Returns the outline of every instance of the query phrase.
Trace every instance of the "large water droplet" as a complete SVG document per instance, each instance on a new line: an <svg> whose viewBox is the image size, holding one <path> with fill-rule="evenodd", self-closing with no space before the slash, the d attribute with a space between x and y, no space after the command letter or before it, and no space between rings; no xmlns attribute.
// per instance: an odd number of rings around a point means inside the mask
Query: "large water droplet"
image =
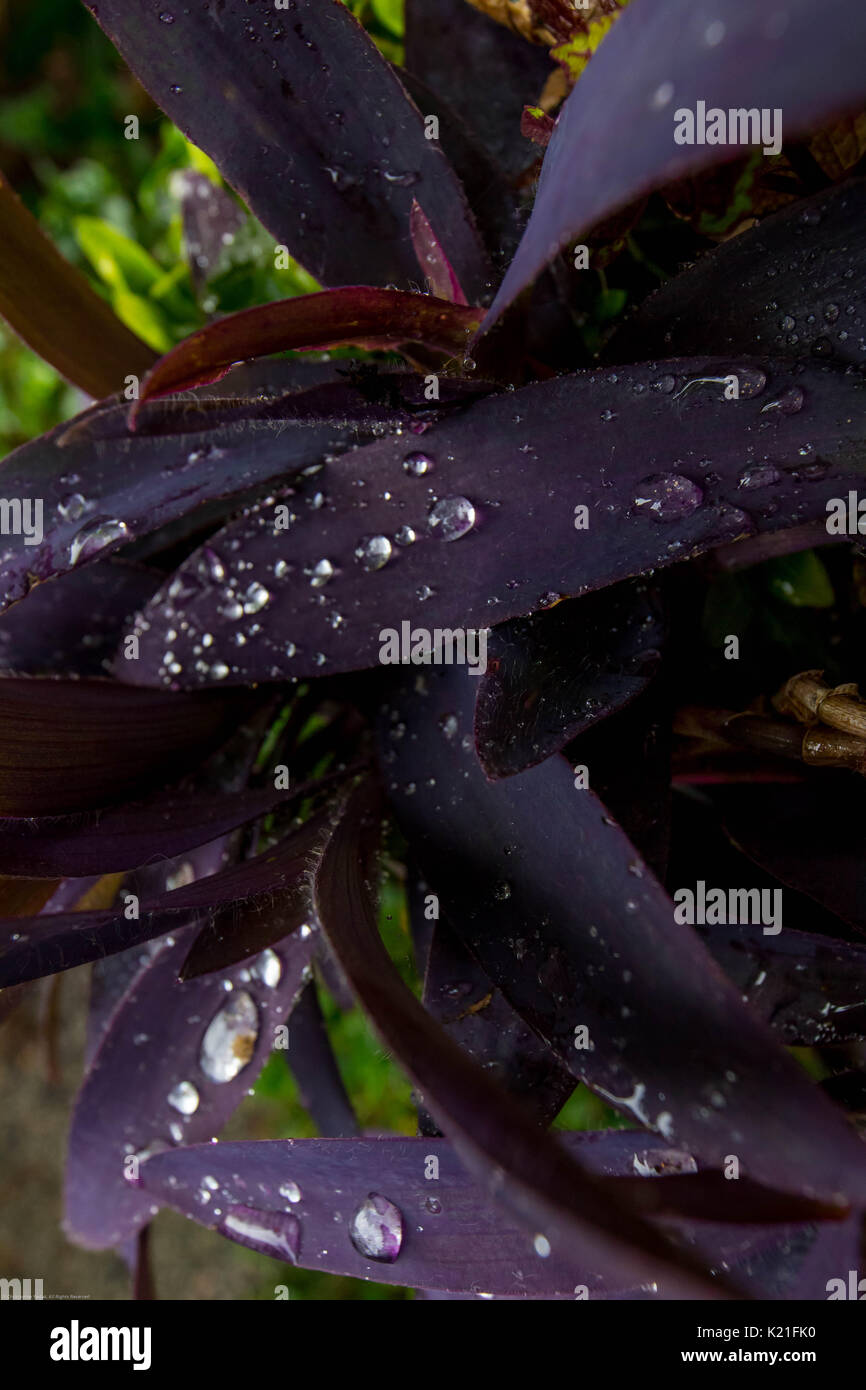
<svg viewBox="0 0 866 1390"><path fill-rule="evenodd" d="M281 1184L278 1190L280 1195L288 1201L294 1204L299 1202L302 1196L301 1191L297 1184L291 1180Z"/></svg>
<svg viewBox="0 0 866 1390"><path fill-rule="evenodd" d="M296 1264L300 1249L301 1226L297 1217L289 1213L267 1212L243 1205L235 1205L228 1211L219 1228L222 1234L252 1249Z"/></svg>
<svg viewBox="0 0 866 1390"><path fill-rule="evenodd" d="M124 521L102 517L93 519L80 529L70 544L69 558L72 566L83 560L89 560L107 548L125 540L131 539L129 529Z"/></svg>
<svg viewBox="0 0 866 1390"><path fill-rule="evenodd" d="M442 499L435 504L428 516L428 524L432 532L445 541L453 541L468 533L475 525L476 513L473 505L466 497L459 496Z"/></svg>
<svg viewBox="0 0 866 1390"><path fill-rule="evenodd" d="M169 1093L167 1099L169 1105L183 1115L191 1115L197 1110L200 1102L200 1096L195 1086L187 1081L181 1081L175 1085Z"/></svg>
<svg viewBox="0 0 866 1390"><path fill-rule="evenodd" d="M251 969L254 976L269 988L273 988L279 983L282 973L282 963L279 956L270 948L265 948L253 965Z"/></svg>
<svg viewBox="0 0 866 1390"><path fill-rule="evenodd" d="M230 1000L213 1018L203 1037L199 1060L203 1071L213 1081L223 1083L231 1080L252 1060L259 1029L258 1012L254 1001L248 992L241 990L233 992Z"/></svg>
<svg viewBox="0 0 866 1390"><path fill-rule="evenodd" d="M366 571L375 571L385 567L392 554L392 548L390 540L385 535L375 535L362 540L355 550L355 556Z"/></svg>
<svg viewBox="0 0 866 1390"><path fill-rule="evenodd" d="M700 486L684 476L673 474L655 474L640 482L633 500L636 507L649 512L655 520L662 522L677 520L695 511L703 502L703 492Z"/></svg>
<svg viewBox="0 0 866 1390"><path fill-rule="evenodd" d="M391 1263L397 1259L401 1249L403 1234L403 1221L401 1212L392 1202L380 1195L371 1193L355 1212L350 1222L349 1233L355 1249L364 1257L381 1262Z"/></svg>

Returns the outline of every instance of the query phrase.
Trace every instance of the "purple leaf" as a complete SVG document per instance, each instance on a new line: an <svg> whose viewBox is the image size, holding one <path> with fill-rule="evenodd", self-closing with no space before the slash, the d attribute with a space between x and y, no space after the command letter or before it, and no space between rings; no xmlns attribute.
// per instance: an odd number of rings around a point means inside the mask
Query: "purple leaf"
<svg viewBox="0 0 866 1390"><path fill-rule="evenodd" d="M138 903L137 916L127 916L127 903L103 911L57 912L44 916L0 919L0 985L22 981L74 967L152 940L176 928L189 915L203 916L221 907L217 925L206 938L207 952L220 951L220 960L212 962L209 954L203 965L208 972L223 966L225 954L230 962L245 959L271 942L284 938L304 921L305 893L311 857L322 838L323 822L315 817L283 838L277 845L248 860ZM205 945L195 953L205 954Z"/></svg>
<svg viewBox="0 0 866 1390"><path fill-rule="evenodd" d="M187 788L160 792L143 802L104 809L87 817L0 820L0 874L40 877L97 875L131 869L168 857L173 857L219 837L277 808L317 791L322 781L300 783L283 792L269 788L250 788L226 797L224 790L216 793Z"/></svg>
<svg viewBox="0 0 866 1390"><path fill-rule="evenodd" d="M536 1125L438 1025L404 984L383 947L377 928L369 886L375 866L380 816L379 800L370 783L361 785L350 798L315 872L313 899L318 919L346 977L384 1045L395 1054L422 1094L424 1102L469 1168L541 1236L535 1251L588 1259L603 1275L638 1282L662 1277L671 1296L714 1297L712 1290L691 1259L667 1245L639 1218L628 1201L612 1201L584 1168L569 1159L564 1149Z"/></svg>
<svg viewBox="0 0 866 1390"><path fill-rule="evenodd" d="M308 975L316 937L293 937L248 966L180 984L176 976L196 929L186 928L144 952L142 966L112 1017L86 1077L76 1105L69 1142L65 1227L70 1238L89 1248L113 1247L140 1229L154 1211L152 1199L124 1174L136 1172L130 1158L177 1144L208 1139L222 1127L246 1093L275 1045L276 1029L282 1026Z"/></svg>
<svg viewBox="0 0 866 1390"><path fill-rule="evenodd" d="M160 572L113 560L72 571L55 583L39 584L28 594L26 603L17 604L0 615L0 670L20 674L105 675L107 658L116 651L128 621L147 601L160 584Z"/></svg>
<svg viewBox="0 0 866 1390"><path fill-rule="evenodd" d="M403 89L396 73L340 0L294 0L291 14L280 13L269 0L228 0L164 11L148 0L101 0L87 5L155 101L193 142L206 151L263 224L321 282L335 286L359 279L372 284L409 284L418 279L409 233L409 208L414 195L426 206L462 282L474 298L483 288L488 270L461 187L435 140L427 140L424 120Z"/></svg>
<svg viewBox="0 0 866 1390"><path fill-rule="evenodd" d="M594 723L622 707L645 689L660 659L664 630L658 602L644 586L624 585L581 600L557 604L554 609L498 626L488 639L487 670L479 682L475 716L475 736L479 759L489 778L507 776L538 764Z"/></svg>
<svg viewBox="0 0 866 1390"><path fill-rule="evenodd" d="M473 682L462 672L426 676L427 692L402 690L389 702L389 720L406 726L408 737L387 741L386 781L404 833L448 919L516 1010L555 1049L573 1072L616 1107L713 1163L735 1152L744 1170L759 1182L796 1191L845 1192L854 1199L866 1192L866 1163L862 1146L758 1019L743 1004L738 990L723 974L691 928L675 921L674 906L590 788L577 789L569 764L557 757L521 775L490 784L475 760L471 737ZM771 1120L765 1104L769 1086L774 1097Z"/></svg>
<svg viewBox="0 0 866 1390"><path fill-rule="evenodd" d="M300 350L354 345L364 348L397 348L410 340L455 356L465 352L471 331L480 320L480 310L427 295L361 286L353 286L287 299L230 314L196 331L163 357L147 373L129 419L134 429L146 400L218 379L234 363L289 349Z"/></svg>
<svg viewBox="0 0 866 1390"><path fill-rule="evenodd" d="M154 786L181 776L226 739L256 701L249 693L230 692L201 695L150 695L106 679L65 680L51 676L21 677L0 676L0 765L15 774L4 778L0 799L0 816L28 817L58 815L98 808L148 791Z"/></svg>
<svg viewBox="0 0 866 1390"><path fill-rule="evenodd" d="M636 1280L601 1276L588 1254L572 1262L556 1254L540 1259L531 1234L465 1172L455 1147L442 1138L345 1139L317 1139L201 1144L152 1155L140 1168L143 1190L153 1199L238 1242L285 1261L284 1230L294 1262L305 1268L380 1282L506 1298L575 1298L582 1283L591 1298L639 1292ZM719 1265L724 1259L759 1298L770 1280L796 1278L814 1239L814 1227L733 1226L705 1221L690 1225L698 1242ZM613 1184L636 1172L664 1173L666 1160L690 1160L690 1156L659 1148L645 1132L606 1132L562 1135L564 1147L586 1171ZM364 1255L364 1241L353 1242L351 1232L359 1210L365 1215L372 1196L389 1216L377 1256ZM638 1180L649 1196L665 1197L665 1189L678 1189L677 1203L682 1205L690 1178L648 1176ZM836 1221L821 1226L820 1242L848 1227ZM728 1205L737 1205L743 1183L727 1183ZM707 1190L702 1174L693 1178L704 1195ZM817 1295L814 1283L798 1296Z"/></svg>
<svg viewBox="0 0 866 1390"><path fill-rule="evenodd" d="M828 366L703 358L570 375L478 402L426 431L420 440L384 439L326 465L309 486L328 500L320 510L298 506L289 536L269 503L230 525L211 541L228 577L217 581L204 575L202 552L193 555L144 611L139 662L116 664L122 679L157 684L206 684L213 676L196 670L193 649L205 631L214 636L209 659L227 666L231 683L338 672L377 664L389 631L400 641L404 623L430 631L483 628L755 532L773 531L826 515L826 500L846 493L863 475L863 383ZM255 617L255 640L236 646L237 621L223 616L227 586L240 594L254 581L267 589L271 600ZM172 648L183 672L176 679L164 662L167 628L180 632ZM722 378L736 377L740 399L725 399Z"/></svg>
<svg viewBox="0 0 866 1390"><path fill-rule="evenodd" d="M783 10L769 12L751 0L728 0L721 11L717 0L660 0L629 6L600 47L563 106L544 160L534 211L520 246L485 322L487 328L556 254L569 242L642 195L714 163L734 158L741 148L737 132L724 129L729 144L706 144L701 111L753 110L767 113L766 133L756 142L769 150L775 138L789 140L846 111L859 109L866 98L866 81L860 56L866 46L866 12L859 0L836 0L818 24L812 0L790 0ZM679 112L692 112L695 128L692 143L676 143L674 131L685 127Z"/></svg>
<svg viewBox="0 0 866 1390"><path fill-rule="evenodd" d="M830 358L836 363L866 364L866 305L864 301L864 272L866 268L866 180L854 180L793 204L704 255L695 265L672 278L640 307L606 349L607 360L627 362L658 354L690 355L701 352L772 352L778 355Z"/></svg>
<svg viewBox="0 0 866 1390"><path fill-rule="evenodd" d="M321 367L310 373L302 363L263 364L259 375L242 368L223 381L218 392L143 406L137 433L129 433L126 407L110 401L12 452L3 463L6 492L42 518L42 536L35 546L25 533L8 536L0 571L0 598L3 608L27 595L34 582L55 577L99 558L181 517L190 516L190 530L222 520L249 490L285 484L304 469L317 467L323 458L390 429L424 426L439 411L423 398L423 381L409 372L344 380L321 382ZM442 395L445 407L464 393L446 388ZM207 508L216 499L235 499L221 502L215 514ZM309 390L297 389L313 376Z"/></svg>
<svg viewBox="0 0 866 1390"><path fill-rule="evenodd" d="M443 917L436 921L424 978L423 1004L455 1042L467 1051L503 1088L522 1101L541 1126L549 1126L575 1088L575 1079L561 1061L515 1012Z"/></svg>

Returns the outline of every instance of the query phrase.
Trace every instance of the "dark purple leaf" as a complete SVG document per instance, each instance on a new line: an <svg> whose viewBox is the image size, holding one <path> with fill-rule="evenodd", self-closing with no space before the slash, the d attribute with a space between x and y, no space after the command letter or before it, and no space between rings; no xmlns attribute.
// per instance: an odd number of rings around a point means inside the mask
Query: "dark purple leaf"
<svg viewBox="0 0 866 1390"><path fill-rule="evenodd" d="M48 916L0 919L0 985L18 982L74 967L152 940L172 930L192 914L201 920L220 907L215 927L196 950L197 974L218 969L228 962L243 960L272 942L286 936L305 921L305 892L311 858L321 841L323 822L315 817L258 856L138 903L138 917L126 917L124 903L110 909L53 913Z"/></svg>
<svg viewBox="0 0 866 1390"><path fill-rule="evenodd" d="M276 527L279 519L269 503L229 526L210 543L228 578L208 578L202 551L192 556L145 611L139 662L117 664L122 679L158 684L206 684L213 676L194 667L200 633L214 636L209 660L227 666L230 683L342 671L377 664L387 631L402 634L404 623L430 629L483 628L735 539L826 516L826 500L842 495L863 476L863 383L828 366L703 358L565 376L477 403L426 431L421 439L384 439L326 466L309 485L328 500L320 510L298 506L290 537ZM244 593L253 581L267 589L271 600L255 617L255 639L237 648L238 621L222 616L227 590ZM180 632L172 647L182 676L170 673L164 660L167 628ZM741 397L725 400L720 377L736 375Z"/></svg>
<svg viewBox="0 0 866 1390"><path fill-rule="evenodd" d="M314 983L310 981L293 1009L289 1024L288 1041L285 1058L298 1086L301 1100L322 1136L352 1137L358 1134L358 1122L344 1086L330 1043Z"/></svg>
<svg viewBox="0 0 866 1390"><path fill-rule="evenodd" d="M423 116L407 97L397 75L340 0L294 0L291 13L280 13L269 0L220 0L166 11L147 0L101 0L87 5L149 93L177 126L209 155L264 225L321 282L334 286L360 280L374 284L418 282L409 229L409 210L413 196L423 203L461 281L473 298L483 289L488 271L461 187L435 140L427 140Z"/></svg>
<svg viewBox="0 0 866 1390"><path fill-rule="evenodd" d="M575 1079L561 1061L515 1012L447 922L441 917L435 924L424 980L423 1003L454 1041L467 1051L503 1088L518 1098L543 1127L550 1125L575 1088Z"/></svg>
<svg viewBox="0 0 866 1390"><path fill-rule="evenodd" d="M136 1169L129 1159L179 1143L203 1141L216 1134L247 1092L277 1041L277 1034L305 982L317 936L293 937L249 966L181 984L176 977L196 929L185 928L145 951L142 967L114 1013L86 1077L76 1105L69 1142L65 1229L71 1238L90 1249L117 1245L142 1227L155 1210L151 1198L125 1176Z"/></svg>
<svg viewBox="0 0 866 1390"><path fill-rule="evenodd" d="M607 348L607 359L628 362L655 355L688 355L701 352L767 352L801 358L811 356L860 365L866 364L866 180L854 180L793 204L704 255L694 266L671 279L642 305Z"/></svg>
<svg viewBox="0 0 866 1390"><path fill-rule="evenodd" d="M763 136L760 143L770 149L773 133L787 141L846 111L859 109L866 99L866 81L861 56L866 46L866 12L859 0L836 0L818 23L812 0L790 0L783 10L770 11L750 0L730 0L720 9L718 0L660 0L629 6L595 54L562 109L546 153L533 214L520 247L485 323L490 324L567 243L650 190L737 155L742 145L701 143L696 129L694 143L675 143L676 112L719 109L767 111L769 143Z"/></svg>
<svg viewBox="0 0 866 1390"><path fill-rule="evenodd" d="M66 814L101 807L148 791L154 786L180 777L225 739L249 711L255 697L239 692L199 695L150 695L106 679L65 680L51 676L18 677L0 676L0 765L6 773L0 793L0 816L28 817Z"/></svg>
<svg viewBox="0 0 866 1390"><path fill-rule="evenodd" d="M471 736L473 684L463 672L426 676L427 692L404 689L389 702L389 723L406 725L407 737L385 740L387 784L405 834L446 916L518 1012L559 1054L575 1074L618 1108L715 1164L734 1152L750 1177L777 1187L861 1196L866 1188L864 1148L742 1000L690 927L676 921L672 903L590 788L577 790L569 764L556 756L532 771L490 784L475 760ZM769 1086L774 1097L771 1122L765 1105Z"/></svg>
<svg viewBox="0 0 866 1390"><path fill-rule="evenodd" d="M423 294L353 286L282 300L230 314L198 330L157 361L142 383L140 398L130 416L134 428L144 404L149 399L218 379L234 363L282 351L355 345L364 348L398 348L409 340L457 356L465 353L471 331L480 321L480 310Z"/></svg>
<svg viewBox="0 0 866 1390"><path fill-rule="evenodd" d="M261 490L269 483L282 488L303 469L317 467L323 458L392 429L422 427L438 414L438 407L424 399L423 380L410 372L379 376L374 369L347 379L321 383L321 368L308 371L306 363L264 364L259 377L243 369L223 381L220 391L143 406L137 433L129 433L126 407L110 401L16 450L3 463L6 491L43 518L40 544L31 544L26 534L9 535L0 566L0 603L4 607L28 594L32 585L101 557L181 517L190 516L190 528L220 522L250 489ZM443 405L464 398L465 389L443 383ZM215 512L207 510L214 499L225 499ZM312 377L310 390L298 389Z"/></svg>
<svg viewBox="0 0 866 1390"><path fill-rule="evenodd" d="M160 585L160 573L119 561L106 561L67 573L61 580L36 586L27 597L27 602L17 604L0 616L0 670L22 674L104 675L106 659L115 653L128 621Z"/></svg>
<svg viewBox="0 0 866 1390"><path fill-rule="evenodd" d="M601 1275L638 1283L662 1278L669 1296L713 1297L713 1291L693 1260L666 1244L635 1215L631 1203L611 1200L582 1166L570 1160L561 1145L535 1126L522 1107L504 1092L447 1035L404 984L383 947L377 928L370 887L380 829L380 803L369 782L353 792L317 867L312 895L318 919L346 977L384 1045L394 1053L421 1093L424 1102L465 1163L488 1190L503 1199L542 1239L541 1257L553 1250L564 1258L585 1258Z"/></svg>
<svg viewBox="0 0 866 1390"><path fill-rule="evenodd" d="M381 1282L515 1299L577 1297L582 1283L591 1298L639 1292L638 1282L600 1276L589 1256L572 1262L554 1254L540 1259L530 1233L468 1176L454 1147L442 1138L394 1138L375 1140L305 1139L192 1146L151 1156L141 1167L141 1185L149 1196L233 1240L302 1267ZM769 1278L795 1277L814 1238L814 1227L733 1226L705 1221L694 1226L697 1241L718 1264L727 1259L734 1274L749 1282L758 1297ZM658 1148L645 1132L609 1132L562 1135L564 1146L586 1171L613 1184L638 1170L651 1175L683 1161L695 1168L689 1155ZM391 1222L378 1243L379 1257L366 1257L349 1235L358 1212L365 1213L371 1193L391 1204ZM682 1205L684 1178L648 1176L638 1180L652 1196L679 1187L678 1204ZM738 1205L740 1184L727 1183L730 1204ZM842 1226L836 1221L822 1226L819 1241ZM702 1194L707 1189L702 1175L695 1175Z"/></svg>
<svg viewBox="0 0 866 1390"><path fill-rule="evenodd" d="M209 842L285 804L318 791L322 781L294 784L287 790L252 788L227 794L186 789L158 792L147 801L109 808L92 815L68 818L0 820L0 873L18 876L82 876L127 870L180 854L198 845Z"/></svg>
<svg viewBox="0 0 866 1390"><path fill-rule="evenodd" d="M664 635L661 611L656 598L642 585L626 585L575 601L558 604L551 610L497 626L488 639L487 671L480 680L475 713L475 737L480 762L490 778L507 776L539 763L590 726L626 704L645 689L659 661Z"/></svg>
<svg viewBox="0 0 866 1390"><path fill-rule="evenodd" d="M534 46L468 7L464 0L406 0L405 67L460 116L487 155L493 159L502 177L513 178L526 170L537 156L531 145L521 134L521 117L524 105L537 102L554 68L546 48Z"/></svg>

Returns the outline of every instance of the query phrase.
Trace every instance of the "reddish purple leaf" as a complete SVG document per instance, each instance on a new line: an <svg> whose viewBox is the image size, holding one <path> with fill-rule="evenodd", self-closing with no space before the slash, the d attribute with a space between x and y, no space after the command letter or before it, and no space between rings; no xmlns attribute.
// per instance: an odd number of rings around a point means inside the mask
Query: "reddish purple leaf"
<svg viewBox="0 0 866 1390"><path fill-rule="evenodd" d="M464 305L468 302L451 265L425 213L417 201L413 200L410 216L410 221L413 244L419 265L427 281L430 294L456 304Z"/></svg>
<svg viewBox="0 0 866 1390"><path fill-rule="evenodd" d="M230 314L197 331L160 359L144 378L139 399L129 415L134 428L146 400L218 379L234 363L289 349L301 350L352 345L365 348L397 348L410 340L455 356L464 355L471 332L480 320L481 310L427 295L354 286L284 300Z"/></svg>

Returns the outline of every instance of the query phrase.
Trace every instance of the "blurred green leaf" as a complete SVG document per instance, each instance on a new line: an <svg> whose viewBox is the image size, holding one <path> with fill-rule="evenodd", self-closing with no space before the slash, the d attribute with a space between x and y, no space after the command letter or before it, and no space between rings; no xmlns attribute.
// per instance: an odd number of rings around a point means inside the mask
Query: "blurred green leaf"
<svg viewBox="0 0 866 1390"><path fill-rule="evenodd" d="M794 607L829 608L834 605L835 597L830 578L822 561L812 549L796 554L777 558L767 563L767 582L770 593L776 598Z"/></svg>

